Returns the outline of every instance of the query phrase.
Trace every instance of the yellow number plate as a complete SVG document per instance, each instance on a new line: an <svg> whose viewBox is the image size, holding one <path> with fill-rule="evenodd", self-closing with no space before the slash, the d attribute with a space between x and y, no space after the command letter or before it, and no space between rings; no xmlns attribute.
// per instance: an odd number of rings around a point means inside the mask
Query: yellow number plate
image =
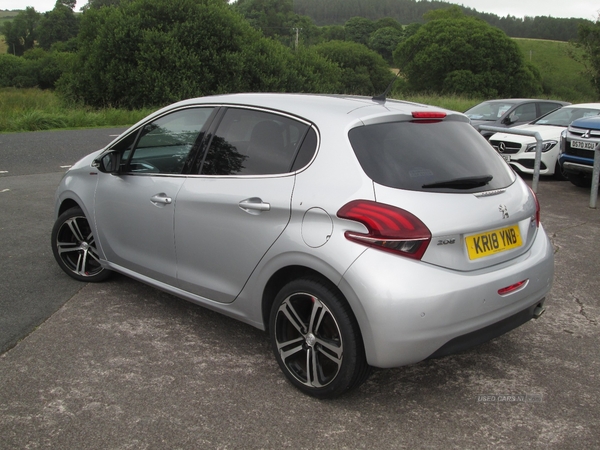
<svg viewBox="0 0 600 450"><path fill-rule="evenodd" d="M489 231L484 233L468 236L465 238L469 259L473 260L522 246L522 242L518 225Z"/></svg>

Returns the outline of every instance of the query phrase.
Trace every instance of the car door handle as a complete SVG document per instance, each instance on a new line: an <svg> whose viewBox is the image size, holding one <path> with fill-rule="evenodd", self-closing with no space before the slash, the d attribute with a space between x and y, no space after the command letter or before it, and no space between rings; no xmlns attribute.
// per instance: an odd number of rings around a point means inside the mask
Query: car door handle
<svg viewBox="0 0 600 450"><path fill-rule="evenodd" d="M152 203L156 204L157 206L161 205L170 204L172 203L172 198L167 196L165 193L161 193L155 195L150 199Z"/></svg>
<svg viewBox="0 0 600 450"><path fill-rule="evenodd" d="M249 198L244 200L239 203L239 207L246 212L253 214L258 214L261 212L270 210L271 206L270 204L262 201L262 199L255 197Z"/></svg>

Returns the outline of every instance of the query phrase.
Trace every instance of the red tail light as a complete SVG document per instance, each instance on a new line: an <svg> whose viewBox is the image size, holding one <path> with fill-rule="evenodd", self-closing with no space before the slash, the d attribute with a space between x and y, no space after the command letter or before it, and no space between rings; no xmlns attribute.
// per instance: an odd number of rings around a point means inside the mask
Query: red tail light
<svg viewBox="0 0 600 450"><path fill-rule="evenodd" d="M338 211L337 216L341 218L361 222L368 230L367 234L350 231L345 231L345 237L352 241L414 259L421 259L431 240L431 232L417 217L405 210L389 205L366 200L355 200L345 205Z"/></svg>

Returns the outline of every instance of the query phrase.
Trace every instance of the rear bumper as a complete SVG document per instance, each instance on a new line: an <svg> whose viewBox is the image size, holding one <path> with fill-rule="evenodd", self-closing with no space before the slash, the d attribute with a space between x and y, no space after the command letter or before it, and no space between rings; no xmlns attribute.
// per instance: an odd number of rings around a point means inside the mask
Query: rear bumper
<svg viewBox="0 0 600 450"><path fill-rule="evenodd" d="M500 335L531 319L535 308L542 303L552 284L554 271L554 260L552 246L541 225L536 238L529 251L512 261L472 272L458 272L388 254L372 249L365 251L347 272L339 285L350 304L361 327L368 363L376 367L395 367L459 351ZM527 279L523 287L507 295L499 295L498 290Z"/></svg>
<svg viewBox="0 0 600 450"><path fill-rule="evenodd" d="M427 358L430 359L438 358L460 352L484 343L490 340L500 336L520 326L534 318L538 318L544 310L543 306L545 299L544 297L539 303L530 306L524 310L517 313L507 318L481 329L455 338L448 342Z"/></svg>

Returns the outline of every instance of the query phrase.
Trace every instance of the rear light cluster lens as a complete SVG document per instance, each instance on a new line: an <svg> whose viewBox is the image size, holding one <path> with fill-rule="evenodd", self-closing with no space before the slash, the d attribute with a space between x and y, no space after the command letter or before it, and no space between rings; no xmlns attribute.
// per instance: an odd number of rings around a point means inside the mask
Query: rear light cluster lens
<svg viewBox="0 0 600 450"><path fill-rule="evenodd" d="M417 217L405 210L389 205L367 200L355 200L343 206L337 213L338 217L359 222L369 230L367 234L350 231L345 231L345 237L350 240L365 245L414 259L420 260L425 252L431 240L431 232Z"/></svg>
<svg viewBox="0 0 600 450"><path fill-rule="evenodd" d="M540 212L541 210L539 202L537 196L530 186L528 186L532 196L533 196L535 202L536 210L535 215L535 219L536 227L539 227L540 221Z"/></svg>

